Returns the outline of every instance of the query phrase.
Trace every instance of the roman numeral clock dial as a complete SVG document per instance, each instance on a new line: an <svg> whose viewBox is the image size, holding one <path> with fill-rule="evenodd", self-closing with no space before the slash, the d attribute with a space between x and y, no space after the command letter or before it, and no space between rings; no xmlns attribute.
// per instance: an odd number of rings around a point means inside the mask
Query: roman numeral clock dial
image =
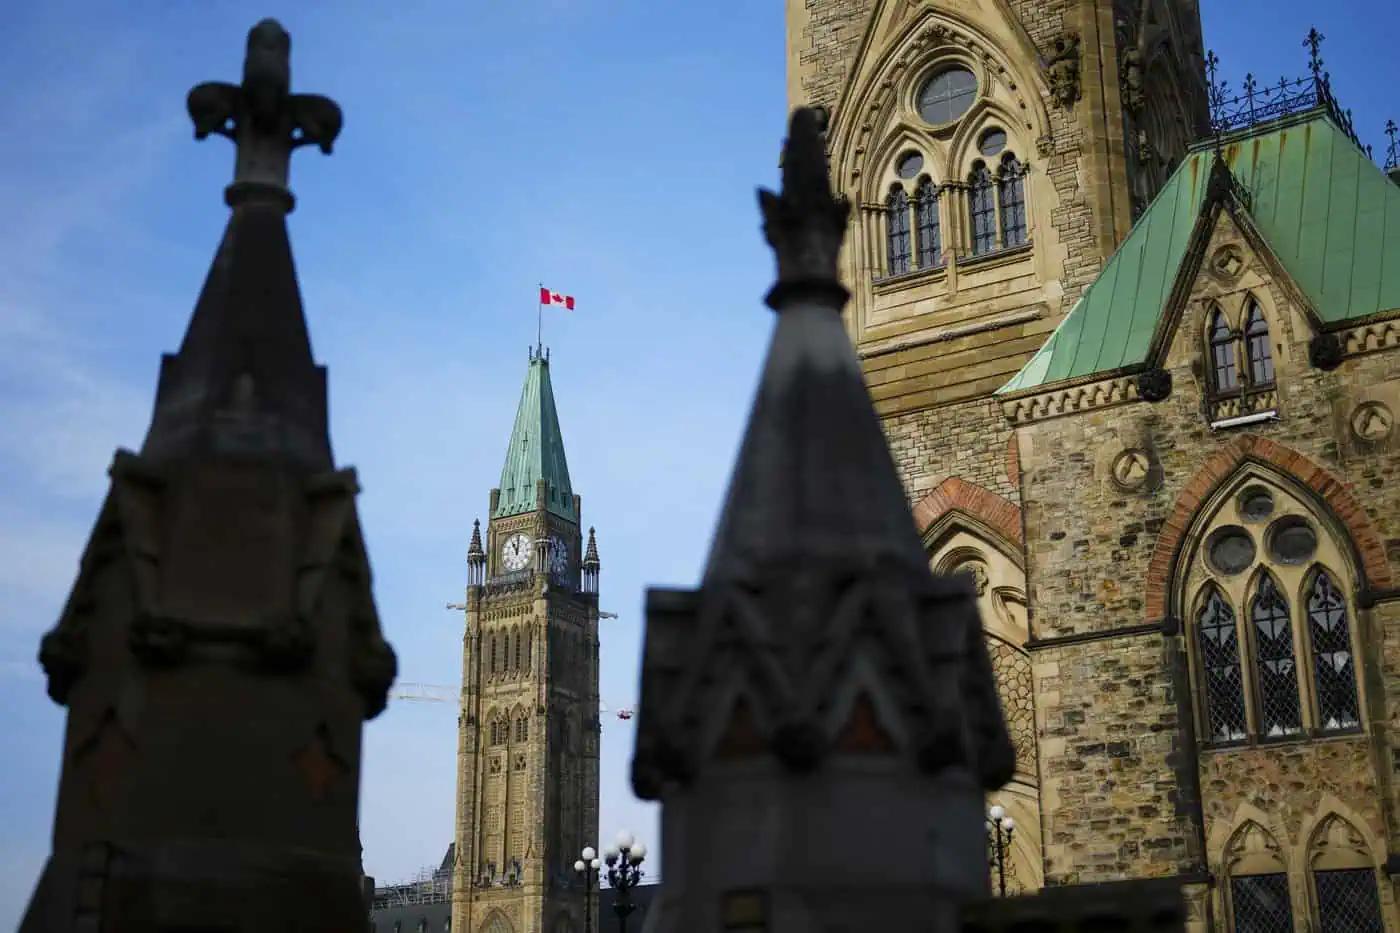
<svg viewBox="0 0 1400 933"><path fill-rule="evenodd" d="M517 533L508 537L502 548L501 557L502 564L505 569L512 572L522 570L531 562L531 539L523 533Z"/></svg>

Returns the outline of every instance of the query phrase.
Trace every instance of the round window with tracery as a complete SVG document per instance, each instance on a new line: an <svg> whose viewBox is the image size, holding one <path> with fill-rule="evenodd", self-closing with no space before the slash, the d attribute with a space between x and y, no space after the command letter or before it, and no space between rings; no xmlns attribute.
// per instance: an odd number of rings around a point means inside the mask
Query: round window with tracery
<svg viewBox="0 0 1400 933"><path fill-rule="evenodd" d="M1256 548L1252 538L1244 529L1236 526L1229 526L1216 531L1209 540L1206 551L1210 565L1219 572L1226 574L1237 574L1248 568L1255 560Z"/></svg>
<svg viewBox="0 0 1400 933"><path fill-rule="evenodd" d="M977 95L977 79L971 70L958 64L941 70L928 79L919 89L916 102L918 112L925 121L937 125L950 123L965 114L972 105Z"/></svg>

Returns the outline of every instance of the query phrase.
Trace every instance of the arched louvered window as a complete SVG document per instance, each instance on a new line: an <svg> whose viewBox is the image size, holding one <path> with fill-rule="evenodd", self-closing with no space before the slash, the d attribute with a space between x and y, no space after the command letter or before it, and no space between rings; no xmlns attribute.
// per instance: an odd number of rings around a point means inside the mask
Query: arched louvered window
<svg viewBox="0 0 1400 933"><path fill-rule="evenodd" d="M943 264L939 209L939 189L926 177L920 181L915 193L916 235L919 268L933 268Z"/></svg>
<svg viewBox="0 0 1400 933"><path fill-rule="evenodd" d="M522 656L522 633L517 630L513 634L513 641L514 645L513 656L513 666L516 671L523 671Z"/></svg>
<svg viewBox="0 0 1400 933"><path fill-rule="evenodd" d="M1355 669L1346 602L1328 572L1318 569L1307 594L1307 620L1312 649L1318 718L1318 726L1325 731L1349 730L1359 727L1359 715Z"/></svg>
<svg viewBox="0 0 1400 933"><path fill-rule="evenodd" d="M1251 299L1247 307L1244 332L1249 368L1249 378L1251 385L1256 387L1271 385L1274 381L1274 367L1271 350L1268 324L1258 303Z"/></svg>
<svg viewBox="0 0 1400 933"><path fill-rule="evenodd" d="M994 187L991 174L986 165L980 161L975 163L969 178L968 198L972 254L979 255L994 251L997 246L996 215L993 192Z"/></svg>
<svg viewBox="0 0 1400 933"><path fill-rule="evenodd" d="M1007 153L1002 159L998 180L998 193L1001 234L1001 244L1004 249L1025 245L1028 232L1024 187L1024 168L1012 153Z"/></svg>
<svg viewBox="0 0 1400 933"><path fill-rule="evenodd" d="M1289 608L1273 577L1265 572L1260 576L1254 597L1250 603L1250 620L1255 637L1259 725L1262 734L1271 738L1297 734L1302 727L1296 665Z"/></svg>
<svg viewBox="0 0 1400 933"><path fill-rule="evenodd" d="M1213 377L1213 387L1218 392L1233 391L1239 387L1237 351L1237 338L1224 314L1217 308L1212 313L1209 330L1209 338Z"/></svg>
<svg viewBox="0 0 1400 933"><path fill-rule="evenodd" d="M896 185L892 190L886 205L887 253L888 275L898 275L910 271L910 231L909 198L901 186Z"/></svg>
<svg viewBox="0 0 1400 933"><path fill-rule="evenodd" d="M499 670L499 650L498 646L499 640L499 634L493 633L490 637L490 665L489 669L492 674Z"/></svg>
<svg viewBox="0 0 1400 933"><path fill-rule="evenodd" d="M1239 644L1235 612L1217 587L1211 586L1201 602L1197 615L1197 636L1204 678L1207 719L1210 740L1217 742L1237 741L1246 737L1246 717L1241 675Z"/></svg>

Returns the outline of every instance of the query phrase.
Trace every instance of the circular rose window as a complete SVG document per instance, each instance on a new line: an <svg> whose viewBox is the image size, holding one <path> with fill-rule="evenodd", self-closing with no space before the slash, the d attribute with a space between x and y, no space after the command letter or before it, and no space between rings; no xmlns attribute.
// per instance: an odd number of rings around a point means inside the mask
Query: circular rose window
<svg viewBox="0 0 1400 933"><path fill-rule="evenodd" d="M1242 528L1231 526L1219 530L1212 535L1207 546L1207 553L1210 564L1221 573L1230 574L1238 573L1248 568L1254 561L1256 554L1255 544L1249 534Z"/></svg>
<svg viewBox="0 0 1400 933"><path fill-rule="evenodd" d="M1317 537L1315 531L1304 519L1297 517L1287 517L1281 519L1271 527L1269 537L1269 550L1272 556L1281 563L1295 564L1304 562L1313 556L1317 548Z"/></svg>
<svg viewBox="0 0 1400 933"><path fill-rule="evenodd" d="M919 89L916 102L918 113L926 122L937 125L947 124L961 117L971 106L977 96L977 80L972 71L962 66L951 66L933 75Z"/></svg>
<svg viewBox="0 0 1400 933"><path fill-rule="evenodd" d="M1267 518L1274 511L1274 503L1272 495L1267 489L1261 486L1252 486L1247 488L1240 494L1238 502L1240 514L1246 521L1257 521Z"/></svg>

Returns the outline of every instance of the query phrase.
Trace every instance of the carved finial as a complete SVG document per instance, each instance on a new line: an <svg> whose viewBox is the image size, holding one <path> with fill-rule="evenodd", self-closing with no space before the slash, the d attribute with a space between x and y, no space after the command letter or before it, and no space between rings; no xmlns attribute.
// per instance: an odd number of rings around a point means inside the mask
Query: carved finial
<svg viewBox="0 0 1400 933"><path fill-rule="evenodd" d="M342 114L337 103L321 95L290 94L290 36L276 20L264 19L249 31L241 86L209 81L192 88L186 102L197 140L216 133L234 141L237 150L234 180L224 194L230 207L249 200L278 203L290 211L295 201L287 187L290 152L301 145L314 144L329 155L342 126Z"/></svg>
<svg viewBox="0 0 1400 933"><path fill-rule="evenodd" d="M768 304L776 310L797 294L828 299L839 309L849 295L838 282L837 261L850 208L847 199L833 197L829 183L824 134L827 127L826 110L803 107L793 113L783 154L781 195L760 188L759 195L766 238L777 256L777 281L767 297Z"/></svg>
<svg viewBox="0 0 1400 933"><path fill-rule="evenodd" d="M596 541L595 532L594 528L590 526L585 553L582 562L585 567L597 567L600 562Z"/></svg>
<svg viewBox="0 0 1400 933"><path fill-rule="evenodd" d="M480 531L480 525L479 520L474 520L473 527L473 531L469 546L468 557L469 561L476 558L484 558L484 551Z"/></svg>
<svg viewBox="0 0 1400 933"><path fill-rule="evenodd" d="M1398 136L1400 129L1394 120L1390 119L1386 123L1384 132L1388 139L1386 161L1384 167L1387 172L1400 166L1400 140Z"/></svg>
<svg viewBox="0 0 1400 933"><path fill-rule="evenodd" d="M1322 70L1324 63L1320 56L1320 48L1325 36L1312 26L1303 43L1304 47L1308 48L1310 53L1309 68L1315 80L1321 82L1326 80Z"/></svg>

